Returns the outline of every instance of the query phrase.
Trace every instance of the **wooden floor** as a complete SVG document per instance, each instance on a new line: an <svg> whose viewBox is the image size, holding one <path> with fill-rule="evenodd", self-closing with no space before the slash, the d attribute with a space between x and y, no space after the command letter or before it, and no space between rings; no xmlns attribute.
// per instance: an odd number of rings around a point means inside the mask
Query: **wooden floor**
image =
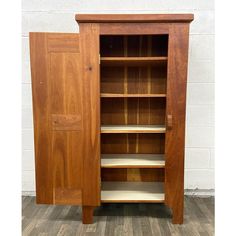
<svg viewBox="0 0 236 236"><path fill-rule="evenodd" d="M185 221L183 225L173 225L171 222L171 212L162 204L105 204L99 208L96 209L94 215L94 224L88 225L83 225L81 222L81 208L76 206L59 206L37 205L36 206L34 197L23 197L22 205L23 211L22 227L23 235L26 236L30 235L35 236L39 235L43 236L47 235L52 236L56 235L60 236L64 235L69 236L69 235L110 236L114 236L118 235L123 236L153 236L151 235L160 236L160 235L167 236L176 235L187 236L193 236L198 235L202 236L209 235L214 235L214 198L212 197L205 198L185 197Z"/></svg>

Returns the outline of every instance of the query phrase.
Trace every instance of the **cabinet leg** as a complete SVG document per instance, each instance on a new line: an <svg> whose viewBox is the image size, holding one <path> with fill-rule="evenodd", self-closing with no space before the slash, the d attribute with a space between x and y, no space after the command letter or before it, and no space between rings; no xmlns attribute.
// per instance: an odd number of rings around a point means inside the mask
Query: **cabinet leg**
<svg viewBox="0 0 236 236"><path fill-rule="evenodd" d="M82 220L83 224L92 224L93 222L93 215L94 207L90 206L82 206Z"/></svg>
<svg viewBox="0 0 236 236"><path fill-rule="evenodd" d="M173 224L183 224L183 208L179 208L178 210L178 208L174 208L172 212L173 212L172 221Z"/></svg>

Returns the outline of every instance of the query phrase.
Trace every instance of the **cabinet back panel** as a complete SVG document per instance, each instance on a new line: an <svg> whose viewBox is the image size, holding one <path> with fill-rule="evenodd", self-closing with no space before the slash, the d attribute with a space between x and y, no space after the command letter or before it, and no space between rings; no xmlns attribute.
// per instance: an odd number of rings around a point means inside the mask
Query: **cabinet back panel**
<svg viewBox="0 0 236 236"><path fill-rule="evenodd" d="M129 57L136 56L165 56L167 55L168 47L168 35L141 35L119 36L112 36L106 35L108 36L101 36L100 41L100 52L101 56L114 56L112 57L119 56L131 56Z"/></svg>
<svg viewBox="0 0 236 236"><path fill-rule="evenodd" d="M124 92L124 68L122 67L102 67L101 70L101 93L114 93L123 94Z"/></svg>
<svg viewBox="0 0 236 236"><path fill-rule="evenodd" d="M144 154L164 154L165 150L164 149L165 138L165 134L145 134L141 133L143 134L102 134L101 137L101 152L104 154L119 154L124 153L133 154L137 153Z"/></svg>
<svg viewBox="0 0 236 236"><path fill-rule="evenodd" d="M102 98L101 107L101 124L104 125L139 125L161 125L165 124L165 107L166 105L165 98L107 98Z"/></svg>
<svg viewBox="0 0 236 236"><path fill-rule="evenodd" d="M163 169L159 168L155 169L135 168L130 169L128 168L120 168L116 169L112 168L111 169L107 168L103 168L101 174L102 181L130 181L137 182L135 181L142 182L164 182L165 174L164 167Z"/></svg>
<svg viewBox="0 0 236 236"><path fill-rule="evenodd" d="M123 66L102 67L101 72L101 93L116 93L121 94L125 93L132 94L166 94L167 63L159 63L154 66L134 66L130 67L126 66L121 67Z"/></svg>
<svg viewBox="0 0 236 236"><path fill-rule="evenodd" d="M101 37L100 46L100 52L101 56L124 56L124 36L107 36L105 37Z"/></svg>

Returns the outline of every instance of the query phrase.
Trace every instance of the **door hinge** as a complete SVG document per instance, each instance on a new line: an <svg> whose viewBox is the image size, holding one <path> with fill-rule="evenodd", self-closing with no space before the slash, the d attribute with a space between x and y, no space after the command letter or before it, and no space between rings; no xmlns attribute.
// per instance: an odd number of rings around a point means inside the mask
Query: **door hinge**
<svg viewBox="0 0 236 236"><path fill-rule="evenodd" d="M100 64L100 59L101 61L100 53L99 55L99 66Z"/></svg>

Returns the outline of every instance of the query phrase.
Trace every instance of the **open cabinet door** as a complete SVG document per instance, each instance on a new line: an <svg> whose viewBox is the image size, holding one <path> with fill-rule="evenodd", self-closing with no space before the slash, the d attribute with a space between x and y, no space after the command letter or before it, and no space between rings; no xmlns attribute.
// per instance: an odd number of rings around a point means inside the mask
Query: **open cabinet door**
<svg viewBox="0 0 236 236"><path fill-rule="evenodd" d="M94 113L98 113L99 105L87 100L91 94L98 94L98 92L92 90L86 89L92 81L87 81L83 79L83 63L81 58L79 34L43 33L30 33L30 48L33 98L34 128L35 159L36 169L36 195L37 203L50 204L86 204L86 199L83 201L83 194L87 191L94 193L93 199L88 203L92 206L99 205L100 185L98 181L99 171L99 144L98 140L92 143L88 140L98 136L99 129L98 120L92 120L91 115L88 110L93 104ZM85 180L88 176L88 172L92 172L91 179L92 184L85 185ZM84 166L93 158L94 162L90 165L90 169L84 171ZM88 134L88 127L94 127L94 132Z"/></svg>

